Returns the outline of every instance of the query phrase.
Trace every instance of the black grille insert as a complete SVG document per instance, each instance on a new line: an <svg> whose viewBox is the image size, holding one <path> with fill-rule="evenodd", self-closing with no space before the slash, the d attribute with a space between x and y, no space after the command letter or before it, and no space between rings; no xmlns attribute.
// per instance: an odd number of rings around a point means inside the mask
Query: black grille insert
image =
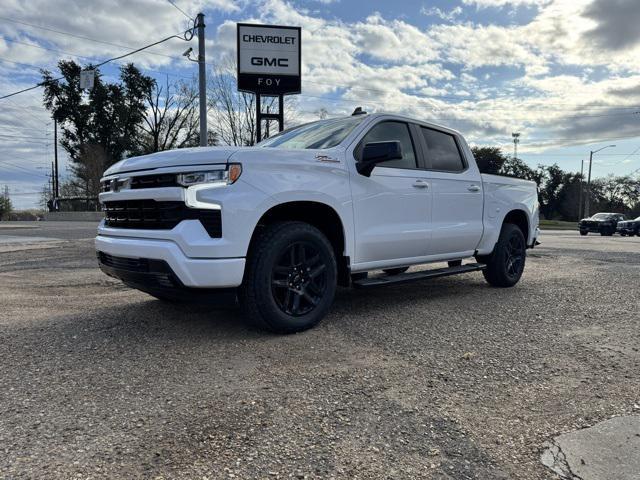
<svg viewBox="0 0 640 480"><path fill-rule="evenodd" d="M157 174L155 175L149 175L134 177L131 180L131 189L155 188L170 187L178 186L176 176L176 174Z"/></svg>
<svg viewBox="0 0 640 480"><path fill-rule="evenodd" d="M117 269L133 272L149 272L149 261L145 258L133 258L113 256L104 252L98 252L99 261L106 266Z"/></svg>
<svg viewBox="0 0 640 480"><path fill-rule="evenodd" d="M183 202L175 201L158 201L144 199L146 200L133 200L109 201L104 203L105 221L105 226L116 228L133 229L171 230L183 220L199 220L211 238L218 238L222 237L221 210L197 209L188 208Z"/></svg>

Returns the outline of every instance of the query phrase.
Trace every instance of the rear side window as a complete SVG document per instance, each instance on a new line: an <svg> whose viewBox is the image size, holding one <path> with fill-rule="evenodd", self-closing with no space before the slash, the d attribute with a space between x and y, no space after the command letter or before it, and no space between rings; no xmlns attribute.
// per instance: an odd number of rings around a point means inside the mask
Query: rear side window
<svg viewBox="0 0 640 480"><path fill-rule="evenodd" d="M408 126L405 122L385 121L376 125L366 134L361 143L362 147L368 143L387 141L399 141L402 149L402 159L388 161L377 164L379 167L417 169L416 158L413 145Z"/></svg>
<svg viewBox="0 0 640 480"><path fill-rule="evenodd" d="M456 142L453 135L423 127L421 127L422 134L427 145L427 157L431 160L432 169L442 171L459 172L464 170L465 166Z"/></svg>

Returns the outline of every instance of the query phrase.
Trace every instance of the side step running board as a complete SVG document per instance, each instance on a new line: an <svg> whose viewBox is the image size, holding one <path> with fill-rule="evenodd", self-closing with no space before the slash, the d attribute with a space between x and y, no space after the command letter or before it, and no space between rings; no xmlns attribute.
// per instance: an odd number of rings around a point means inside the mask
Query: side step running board
<svg viewBox="0 0 640 480"><path fill-rule="evenodd" d="M410 282L472 272L484 270L487 265L476 263L472 263L459 266L435 269L416 272L405 273L396 275L384 275L352 281L353 286L357 288L369 288Z"/></svg>

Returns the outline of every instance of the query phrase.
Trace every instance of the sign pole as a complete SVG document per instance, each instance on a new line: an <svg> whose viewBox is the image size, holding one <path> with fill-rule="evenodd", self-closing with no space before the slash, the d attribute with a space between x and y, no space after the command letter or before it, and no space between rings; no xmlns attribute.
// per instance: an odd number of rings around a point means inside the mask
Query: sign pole
<svg viewBox="0 0 640 480"><path fill-rule="evenodd" d="M259 143L262 139L262 122L261 101L261 95L258 93L256 93L256 143Z"/></svg>

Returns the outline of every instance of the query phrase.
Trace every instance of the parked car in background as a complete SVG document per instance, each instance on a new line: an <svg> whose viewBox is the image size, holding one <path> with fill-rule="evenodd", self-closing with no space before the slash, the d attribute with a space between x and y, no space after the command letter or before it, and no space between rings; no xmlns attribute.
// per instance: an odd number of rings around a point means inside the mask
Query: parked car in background
<svg viewBox="0 0 640 480"><path fill-rule="evenodd" d="M599 233L603 236L610 236L614 234L617 229L618 222L625 220L624 215L616 213L606 213L602 212L596 214L591 217L583 219L578 223L579 230L581 235L586 235L590 232L595 233Z"/></svg>
<svg viewBox="0 0 640 480"><path fill-rule="evenodd" d="M630 237L635 235L640 236L640 216L632 220L627 220L618 222L617 227L617 231L623 236L629 235Z"/></svg>

